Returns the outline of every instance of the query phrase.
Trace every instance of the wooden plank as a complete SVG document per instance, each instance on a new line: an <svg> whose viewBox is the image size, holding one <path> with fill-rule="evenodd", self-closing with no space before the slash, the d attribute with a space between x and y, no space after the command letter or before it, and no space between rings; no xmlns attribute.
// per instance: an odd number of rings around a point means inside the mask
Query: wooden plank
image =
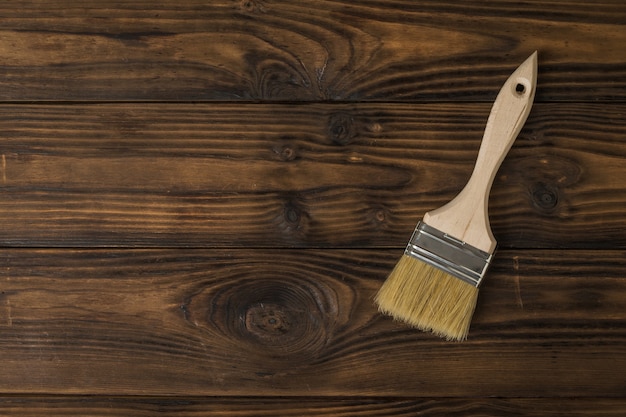
<svg viewBox="0 0 626 417"><path fill-rule="evenodd" d="M404 399L352 398L325 398L221 397L213 398L177 397L138 398L134 397L27 397L0 397L0 411L5 417L14 416L26 417L35 416L90 416L95 417L117 415L132 417L153 416L159 414L170 414L182 417L219 416L259 417L263 416L280 417L335 416L339 415L347 417L396 416L448 417L454 415L489 417L513 416L538 417L622 417L626 411L626 400L618 398L502 398L480 399L448 398Z"/></svg>
<svg viewBox="0 0 626 417"><path fill-rule="evenodd" d="M131 104L55 105L0 105L0 181L0 244L7 246L50 247L67 246L168 246L341 247L404 246L415 224L425 212L448 202L465 184L473 167L490 104L387 104L333 105ZM495 180L490 202L490 215L494 231L501 247L626 248L626 183L625 105L583 104L537 104Z"/></svg>
<svg viewBox="0 0 626 417"><path fill-rule="evenodd" d="M540 0L521 2L494 0L473 4L445 1L319 1L308 2L247 0L243 1L161 1L157 8L152 1L114 2L86 0L76 4L61 0L3 2L0 8L3 23L0 33L0 100L286 100L290 101L435 100L474 100L492 101L505 78L536 48L540 53L540 74L536 100L624 100L626 96L626 7L621 0L586 3L566 1L546 3Z"/></svg>
<svg viewBox="0 0 626 417"><path fill-rule="evenodd" d="M180 250L93 250L13 249L0 252L0 349L2 356L0 391L5 394L147 395L154 396L319 396L462 397L624 397L626 384L626 253L622 251L520 251L502 250L484 284L468 342L451 343L407 327L377 313L371 298L402 251L398 250Z"/></svg>

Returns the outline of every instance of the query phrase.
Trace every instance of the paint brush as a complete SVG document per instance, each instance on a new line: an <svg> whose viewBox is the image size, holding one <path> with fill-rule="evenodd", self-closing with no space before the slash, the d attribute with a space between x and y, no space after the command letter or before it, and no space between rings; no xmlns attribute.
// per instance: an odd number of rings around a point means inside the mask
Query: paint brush
<svg viewBox="0 0 626 417"><path fill-rule="evenodd" d="M430 331L448 340L459 341L466 340L478 297L479 287L491 262L497 244L490 227L488 215L488 205L489 193L497 171L525 122L531 109L535 94L537 71L537 52L535 51L508 79L498 94L490 113L474 169L467 184L453 200L438 209L426 213L418 224L401 258L380 289L375 298L380 311L421 330Z"/></svg>

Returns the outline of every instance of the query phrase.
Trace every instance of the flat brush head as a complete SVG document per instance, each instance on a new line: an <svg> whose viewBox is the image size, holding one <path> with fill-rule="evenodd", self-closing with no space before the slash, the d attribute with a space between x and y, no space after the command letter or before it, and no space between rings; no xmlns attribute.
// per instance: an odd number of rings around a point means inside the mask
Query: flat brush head
<svg viewBox="0 0 626 417"><path fill-rule="evenodd" d="M399 261L375 297L375 301L378 305L380 311L423 331L431 331L437 335L451 341L461 341L467 338L472 317L477 302L478 292L477 287L409 255L405 254Z"/></svg>

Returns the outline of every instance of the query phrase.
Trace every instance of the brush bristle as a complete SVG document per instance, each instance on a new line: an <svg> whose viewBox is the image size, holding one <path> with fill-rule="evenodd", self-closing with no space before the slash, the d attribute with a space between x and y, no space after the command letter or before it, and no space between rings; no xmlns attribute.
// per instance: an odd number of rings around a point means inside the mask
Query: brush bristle
<svg viewBox="0 0 626 417"><path fill-rule="evenodd" d="M423 331L431 331L439 336L452 341L461 341L467 338L478 295L478 288L420 260L405 254L399 261L377 294L375 300L381 312L391 316Z"/></svg>

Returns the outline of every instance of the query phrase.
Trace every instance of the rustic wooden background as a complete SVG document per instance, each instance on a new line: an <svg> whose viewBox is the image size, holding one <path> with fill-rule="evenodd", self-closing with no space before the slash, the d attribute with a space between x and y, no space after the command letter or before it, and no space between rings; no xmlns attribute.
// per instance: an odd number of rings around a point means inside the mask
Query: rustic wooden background
<svg viewBox="0 0 626 417"><path fill-rule="evenodd" d="M0 3L0 415L89 415L360 416L624 416L626 412L626 8L622 0L592 2L391 0L295 1L272 0L52 1L6 1ZM483 287L468 342L457 344L415 331L378 314L371 299L399 257L420 215L452 198L469 177L492 101L509 74L535 50L540 51L536 102L528 121L496 178L490 202L492 225L501 248Z"/></svg>

